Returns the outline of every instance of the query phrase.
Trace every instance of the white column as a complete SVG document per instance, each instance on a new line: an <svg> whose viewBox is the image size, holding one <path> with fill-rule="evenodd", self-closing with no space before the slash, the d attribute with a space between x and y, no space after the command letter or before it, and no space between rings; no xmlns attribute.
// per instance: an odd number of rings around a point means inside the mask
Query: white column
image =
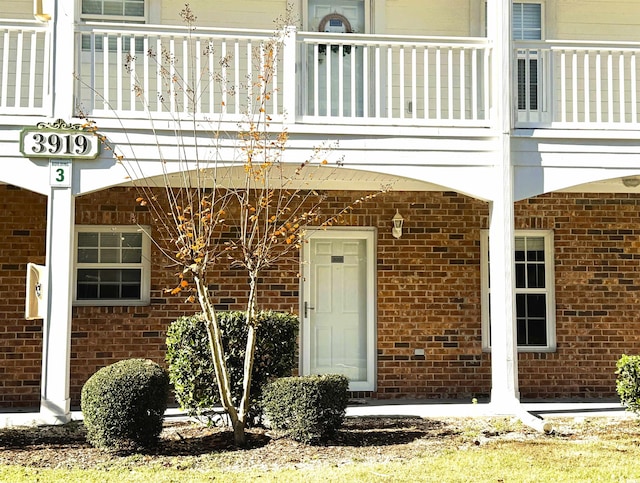
<svg viewBox="0 0 640 483"><path fill-rule="evenodd" d="M493 45L492 58L492 69L493 119L498 141L494 173L496 186L495 197L490 204L489 237L491 300L491 342L492 380L491 403L499 412L510 413L516 409L519 403L516 320L514 290L515 292L514 269L514 223L513 196L514 182L510 143L512 120L511 0L489 0L487 14L488 36Z"/></svg>
<svg viewBox="0 0 640 483"><path fill-rule="evenodd" d="M71 187L52 187L48 198L46 263L48 274L48 294L47 313L44 322L40 416L43 421L50 423L62 423L70 420L70 347L72 310L71 299L73 275L73 260L72 256L74 231L75 201ZM54 119L62 119L67 122L71 122L74 111L74 76L76 53L74 42L75 28L75 0L59 0L54 3L55 8L53 12L52 87Z"/></svg>
<svg viewBox="0 0 640 483"><path fill-rule="evenodd" d="M75 46L75 0L57 0L55 4L55 9L53 19L52 78L52 92L54 104L54 118L61 118L69 123L74 112L74 87L76 83L74 76L77 53Z"/></svg>
<svg viewBox="0 0 640 483"><path fill-rule="evenodd" d="M70 417L70 397L69 393L70 365L71 318L72 305L71 300L73 275L73 244L75 201L71 188L63 188L51 187L48 203L46 263L48 274L48 301L43 330L43 353L40 413L42 420L50 424L69 422Z"/></svg>

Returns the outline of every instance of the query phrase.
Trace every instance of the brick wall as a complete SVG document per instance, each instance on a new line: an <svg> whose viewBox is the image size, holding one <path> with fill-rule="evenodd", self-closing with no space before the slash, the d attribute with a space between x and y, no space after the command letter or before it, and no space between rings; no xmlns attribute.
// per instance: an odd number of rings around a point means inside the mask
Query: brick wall
<svg viewBox="0 0 640 483"><path fill-rule="evenodd" d="M375 397L464 397L490 394L490 356L481 351L479 233L489 225L487 204L452 192L389 193L372 200L350 214L346 225L377 227L378 382ZM638 260L640 256L640 228L635 227L640 214L640 195L552 194L516 203L516 229L554 229L558 350L554 353L520 353L520 388L522 397L556 397L611 396L615 394L615 362L622 353L636 353L640 346L640 323L635 321L640 287ZM44 227L46 198L2 185L0 195L7 208L0 216L0 264L3 281L0 308L0 383L3 388L0 405L36 405L39 397L41 321L28 322L23 319L24 277L26 261L44 261ZM127 357L149 357L162 363L164 355L164 334L169 323L180 315L192 313L198 306L184 302L184 296L170 296L163 290L176 284L174 272L156 250L153 254L152 303L147 307L77 307L73 308L71 382L72 404L78 404L81 385L97 368ZM135 192L121 187L79 197L76 206L77 224L129 224L134 211L141 223L149 223L149 214L134 207ZM264 274L260 282L262 305L279 310L298 310L298 261L290 260ZM225 268L211 278L220 309L240 309L243 305L246 277L242 271ZM391 237L391 220L397 208L405 219L403 238ZM341 207L353 196L342 193L332 193L327 206ZM424 349L424 356L415 354L415 349Z"/></svg>
<svg viewBox="0 0 640 483"><path fill-rule="evenodd" d="M42 349L42 320L25 321L26 266L28 262L43 264L45 260L46 234L46 213L47 197L8 185L0 185L0 267L0 407L36 406L40 402L40 390Z"/></svg>
<svg viewBox="0 0 640 483"><path fill-rule="evenodd" d="M516 204L516 229L554 229L557 332L557 351L551 354L520 354L520 386L524 397L595 397L615 395L615 362L623 353L636 354L640 352L640 321L638 314L640 295L640 196L633 194L602 195L570 194L544 195Z"/></svg>

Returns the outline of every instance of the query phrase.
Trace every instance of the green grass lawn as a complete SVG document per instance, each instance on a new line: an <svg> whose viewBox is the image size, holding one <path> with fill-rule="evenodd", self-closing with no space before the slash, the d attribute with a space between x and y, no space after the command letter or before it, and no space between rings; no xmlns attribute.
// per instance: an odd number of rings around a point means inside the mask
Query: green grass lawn
<svg viewBox="0 0 640 483"><path fill-rule="evenodd" d="M429 421L422 423L414 418L401 424L393 421L375 426L352 424L342 431L358 438L370 438L362 445L351 439L334 442L326 446L311 447L276 439L263 445L244 450L212 448L201 453L180 453L161 456L150 454L108 455L86 448L69 459L69 454L83 445L82 438L36 445L18 443L0 450L0 482L106 482L122 483L137 482L320 482L505 482L599 482L640 483L640 425L638 420L597 418L570 420L555 424L556 431L550 435L534 432L515 419L506 418ZM389 431L399 431L403 438L390 442L387 437ZM21 467L13 463L29 452Z"/></svg>
<svg viewBox="0 0 640 483"><path fill-rule="evenodd" d="M417 457L407 461L371 464L361 463L268 471L229 471L214 468L180 469L179 457L173 467L142 466L125 468L111 467L105 469L77 470L38 469L13 466L0 466L0 481L7 482L117 482L192 482L215 481L242 482L363 482L367 481L412 482L612 482L640 483L640 448L637 435L618 438L611 434L612 438L574 441L554 439L527 441L501 441L455 449L449 449L439 454Z"/></svg>

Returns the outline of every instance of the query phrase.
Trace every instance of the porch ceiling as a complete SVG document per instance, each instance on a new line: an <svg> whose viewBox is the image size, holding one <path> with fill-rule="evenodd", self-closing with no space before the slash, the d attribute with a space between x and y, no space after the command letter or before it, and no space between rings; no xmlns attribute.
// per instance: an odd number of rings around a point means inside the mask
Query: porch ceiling
<svg viewBox="0 0 640 483"><path fill-rule="evenodd" d="M324 166L310 165L303 168L300 173L296 174L297 166L285 165L281 168L272 168L268 182L272 188L334 190L367 191L389 190L394 191L445 191L449 189L440 185L413 179L381 173L335 166ZM173 187L195 186L204 182L207 187L213 186L214 178L218 186L230 188L243 186L246 178L244 166L234 166L230 167L201 170L198 176L195 171L170 173L147 178L144 185L155 186L164 186L169 185ZM258 185L263 182L259 180Z"/></svg>
<svg viewBox="0 0 640 483"><path fill-rule="evenodd" d="M558 191L560 192L575 193L640 193L640 176L627 176L623 177L600 180L576 185Z"/></svg>

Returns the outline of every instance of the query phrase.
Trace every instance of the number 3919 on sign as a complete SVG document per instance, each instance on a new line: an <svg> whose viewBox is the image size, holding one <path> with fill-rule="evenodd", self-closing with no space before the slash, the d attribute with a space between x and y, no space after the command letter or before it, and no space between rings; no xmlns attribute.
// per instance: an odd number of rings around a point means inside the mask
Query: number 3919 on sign
<svg viewBox="0 0 640 483"><path fill-rule="evenodd" d="M99 140L95 134L81 131L59 131L37 130L24 130L21 135L21 149L24 156L29 157L62 158L77 158L92 159L98 156L99 150Z"/></svg>

